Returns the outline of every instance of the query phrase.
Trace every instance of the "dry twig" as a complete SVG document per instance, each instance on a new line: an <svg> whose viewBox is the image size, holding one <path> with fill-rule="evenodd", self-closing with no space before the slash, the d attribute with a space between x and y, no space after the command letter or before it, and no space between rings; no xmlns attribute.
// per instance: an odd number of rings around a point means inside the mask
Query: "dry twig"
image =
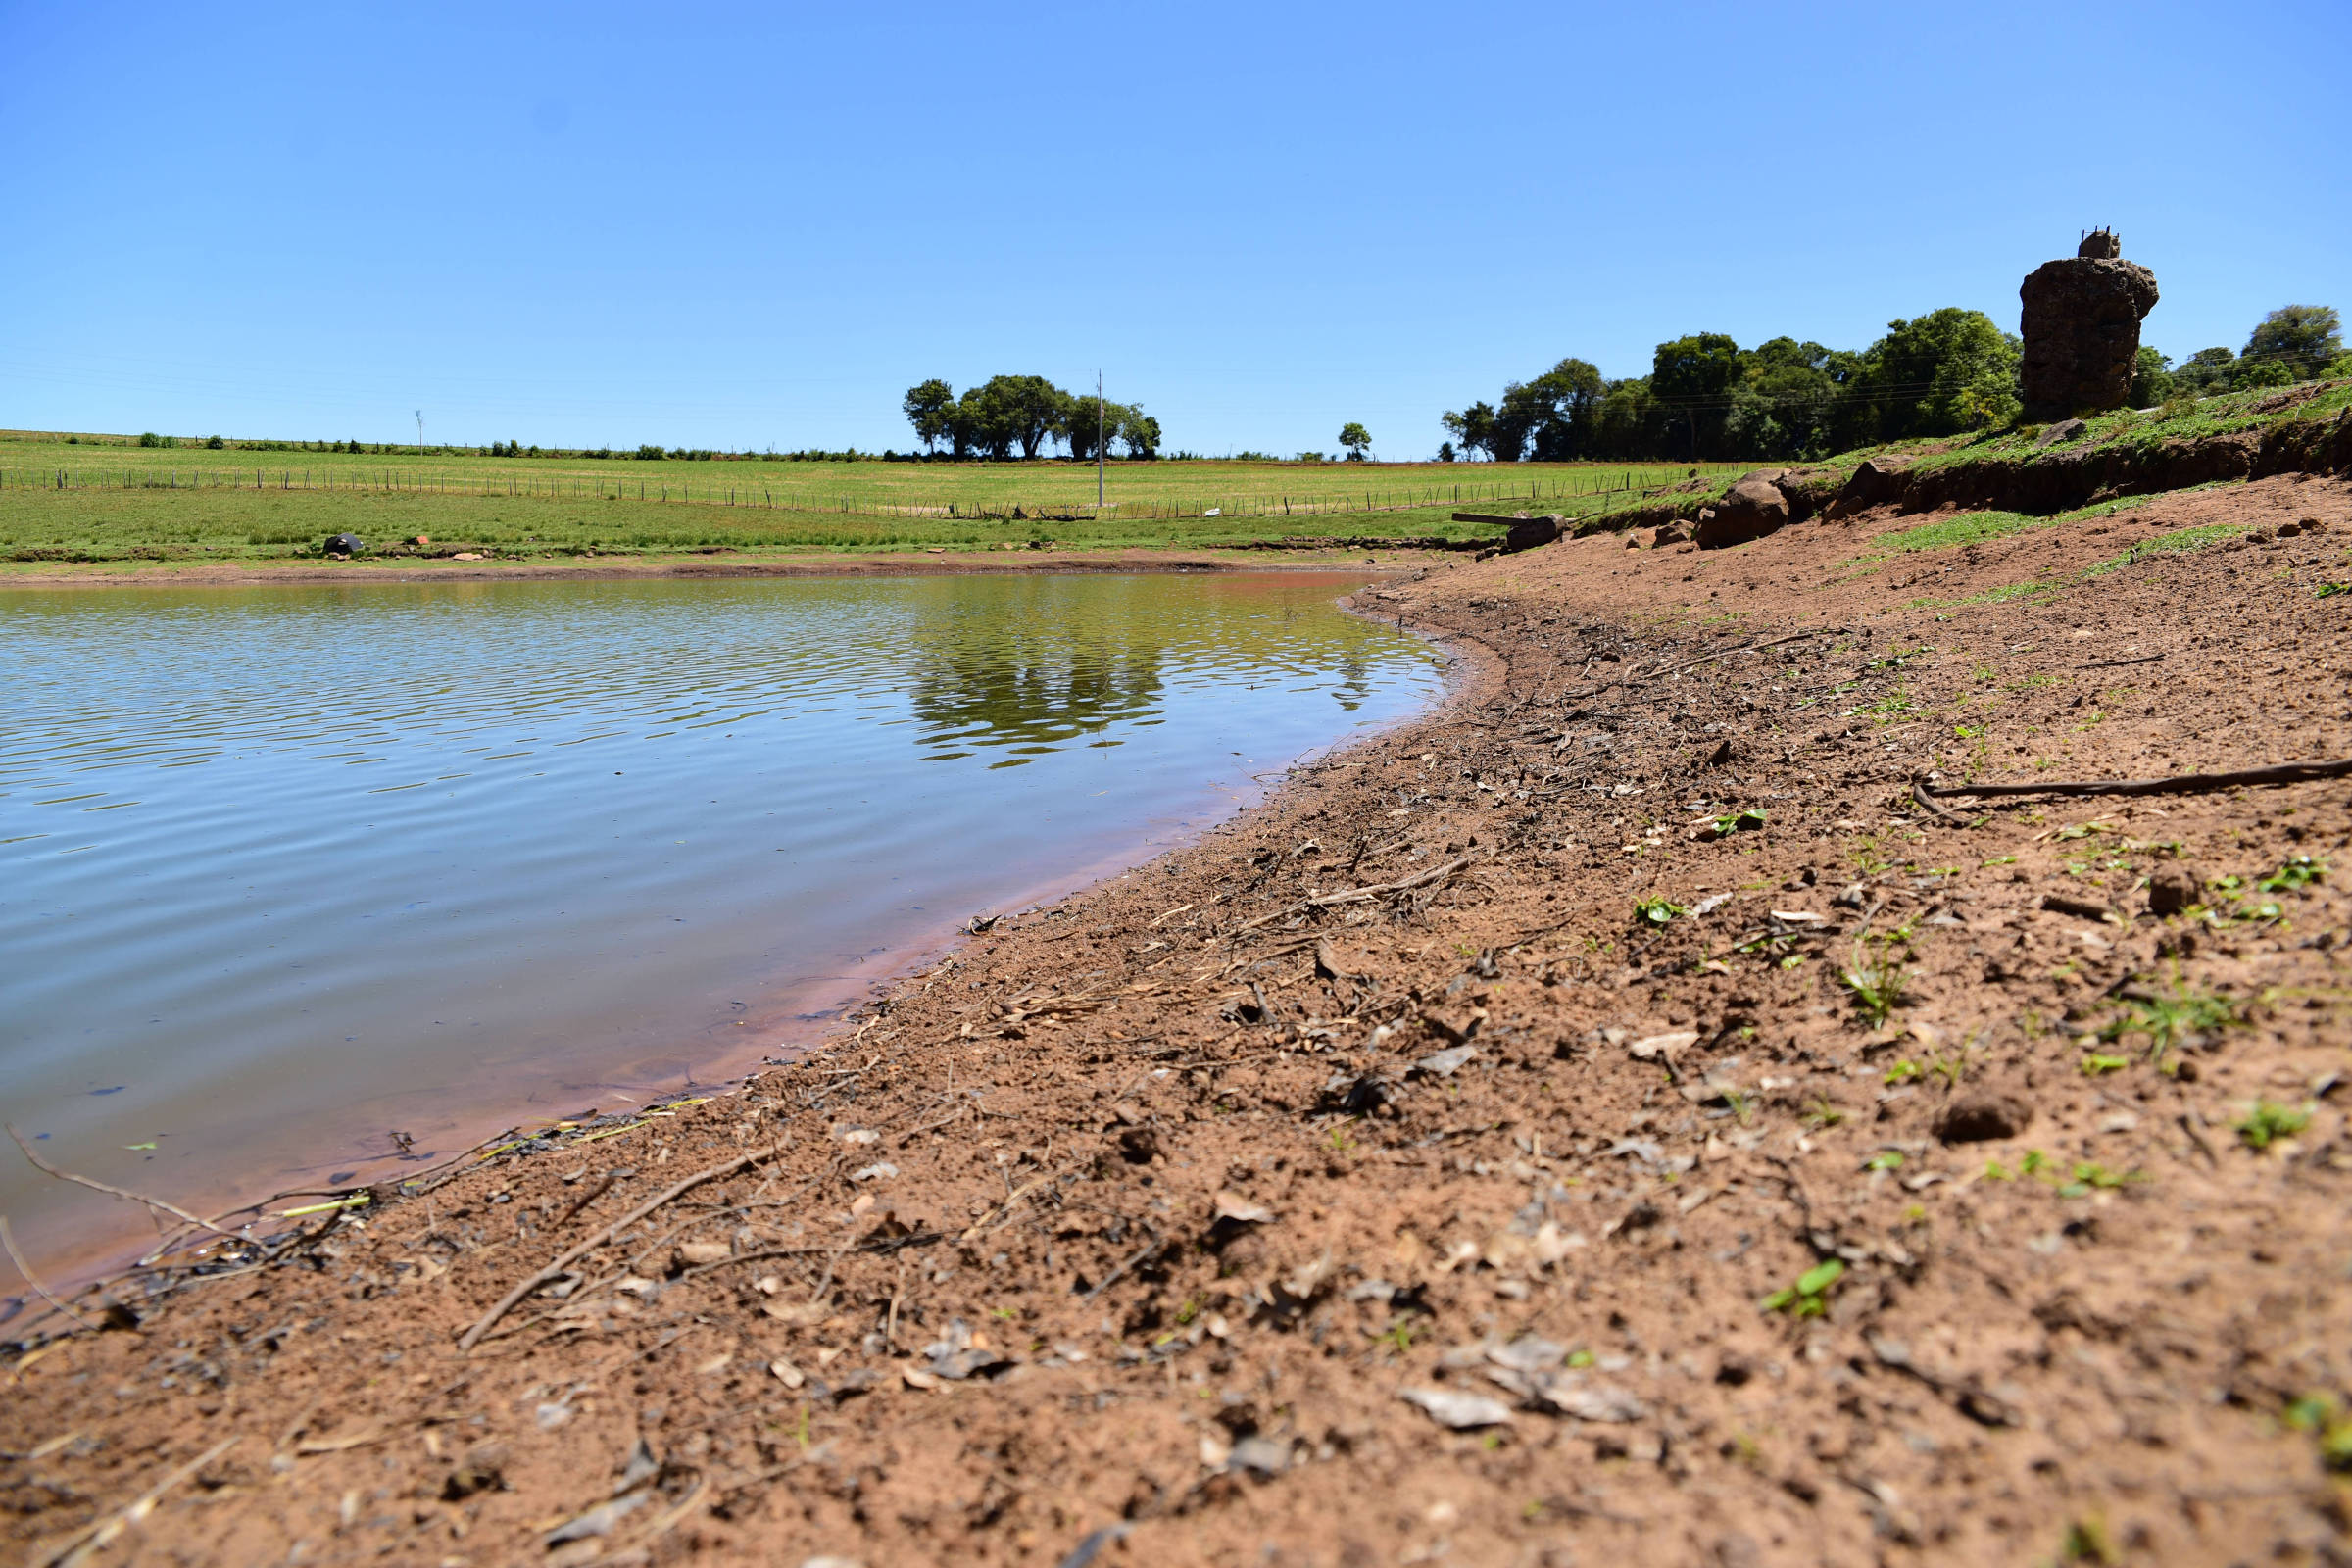
<svg viewBox="0 0 2352 1568"><path fill-rule="evenodd" d="M51 1176L120 1198L134 1201L233 1241L245 1240L170 1202L66 1171L48 1163L32 1151L24 1138L13 1124L5 1124L9 1136L15 1141L29 1162Z"/></svg>
<svg viewBox="0 0 2352 1568"><path fill-rule="evenodd" d="M1922 800L1966 796L1996 797L2047 794L2078 796L2128 796L2206 792L2244 786L2288 784L2352 775L2352 760L2290 763L2213 774L2186 774L2151 779L2116 781L2055 781L2014 784L1972 785L1937 788L1918 781L1914 793Z"/></svg>
<svg viewBox="0 0 2352 1568"><path fill-rule="evenodd" d="M0 1245L27 1284L51 1306L86 1329L96 1329L98 1325L54 1295L34 1273L17 1247L6 1216L0 1214Z"/></svg>
<svg viewBox="0 0 2352 1568"><path fill-rule="evenodd" d="M621 1232L699 1185L735 1174L775 1152L770 1151L741 1155L686 1177L574 1248L515 1287L461 1337L457 1344L460 1352L470 1351L488 1330L530 1294L561 1277L576 1259L616 1238Z"/></svg>
<svg viewBox="0 0 2352 1568"><path fill-rule="evenodd" d="M39 1568L79 1568L135 1524L142 1522L169 1492L228 1451L242 1439L233 1435L218 1443L197 1457L170 1471L131 1503L100 1519L72 1538L39 1561Z"/></svg>

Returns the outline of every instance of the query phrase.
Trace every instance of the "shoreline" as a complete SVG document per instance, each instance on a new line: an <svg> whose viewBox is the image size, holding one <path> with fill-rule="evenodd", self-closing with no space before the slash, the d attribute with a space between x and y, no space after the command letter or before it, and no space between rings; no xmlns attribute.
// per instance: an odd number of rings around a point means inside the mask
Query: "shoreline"
<svg viewBox="0 0 2352 1568"><path fill-rule="evenodd" d="M599 580L996 574L1075 572L1326 571L1369 564L1384 572L1410 571L1449 559L1430 552L1398 550L1380 563L1361 558L1376 552L1147 549L1110 551L961 552L925 550L918 552L866 552L820 556L774 555L750 559L600 557L476 563L402 561L384 557L333 565L293 560L281 566L196 563L159 563L131 571L97 563L66 569L0 570L0 590L118 587L318 585L380 582Z"/></svg>
<svg viewBox="0 0 2352 1568"><path fill-rule="evenodd" d="M1431 711L1294 774L1263 802L1143 868L999 923L861 1008L848 1038L608 1150L570 1140L308 1237L274 1264L137 1303L137 1332L82 1333L27 1349L0 1404L34 1446L11 1538L48 1550L189 1461L204 1461L149 1528L188 1559L654 1562L1239 1561L1277 1549L1357 1560L1717 1562L2033 1560L2076 1549L2179 1562L2335 1550L2347 1530L2327 1443L2352 1380L2331 1334L2352 1303L2339 1263L2352 1132L2337 1085L2352 996L2352 784L2113 798L1923 802L1913 781L2128 779L2294 760L2340 739L2352 485L2278 477L1928 551L1873 547L1896 518L1806 524L1720 553L1582 539L1363 590L1364 608L1451 640L1465 678Z"/></svg>

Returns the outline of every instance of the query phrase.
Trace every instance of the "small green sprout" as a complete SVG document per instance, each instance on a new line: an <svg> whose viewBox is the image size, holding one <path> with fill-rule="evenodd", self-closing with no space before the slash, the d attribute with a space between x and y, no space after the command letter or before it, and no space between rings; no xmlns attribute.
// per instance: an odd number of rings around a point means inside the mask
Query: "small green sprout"
<svg viewBox="0 0 2352 1568"><path fill-rule="evenodd" d="M2239 1006L2232 999L2214 993L2193 990L2177 978L2169 992L2124 998L2122 1012L2099 1030L2099 1039L2112 1043L2128 1033L2143 1033L2149 1038L2149 1060L2156 1061L2190 1037L2241 1022Z"/></svg>
<svg viewBox="0 0 2352 1568"><path fill-rule="evenodd" d="M1900 1168L1904 1161L1904 1156L1899 1151L1886 1150L1874 1154L1861 1168L1870 1171L1892 1171Z"/></svg>
<svg viewBox="0 0 2352 1568"><path fill-rule="evenodd" d="M2342 1472L2352 1469L2352 1421L2341 1414L2333 1397L2326 1395L2304 1396L2290 1404L2282 1414L2282 1422L2291 1430L2311 1434L2317 1439L2323 1464L2331 1471Z"/></svg>
<svg viewBox="0 0 2352 1568"><path fill-rule="evenodd" d="M1761 1311L1784 1311L1800 1318L1822 1316L1827 1310L1826 1294L1845 1273L1847 1265L1840 1259L1833 1257L1806 1271L1792 1285L1770 1294L1761 1301Z"/></svg>
<svg viewBox="0 0 2352 1568"><path fill-rule="evenodd" d="M1585 1368L1593 1365L1595 1358L1590 1349L1578 1349L1570 1353L1566 1359L1566 1365L1571 1368Z"/></svg>
<svg viewBox="0 0 2352 1568"><path fill-rule="evenodd" d="M2094 1054L2084 1056L2079 1068L2084 1075L2094 1077L2122 1070L2130 1065L2130 1058L2117 1055Z"/></svg>
<svg viewBox="0 0 2352 1568"><path fill-rule="evenodd" d="M1637 901L1634 907L1637 922L1663 928L1678 916L1688 912L1687 907L1673 903L1662 896L1656 896L1648 899Z"/></svg>
<svg viewBox="0 0 2352 1568"><path fill-rule="evenodd" d="M1845 1118L1845 1113L1823 1097L1817 1097L1805 1117L1806 1123L1815 1130L1824 1130L1840 1124Z"/></svg>
<svg viewBox="0 0 2352 1568"><path fill-rule="evenodd" d="M2093 1190L2115 1190L2131 1182L2145 1180L2138 1172L2116 1173L2095 1162L2078 1162L2072 1167L2073 1180L2057 1188L2058 1196L2071 1199L2088 1196Z"/></svg>
<svg viewBox="0 0 2352 1568"><path fill-rule="evenodd" d="M1888 1087L1912 1081L1922 1076L1922 1069L1918 1063L1906 1058L1896 1061L1884 1076L1883 1081Z"/></svg>
<svg viewBox="0 0 2352 1568"><path fill-rule="evenodd" d="M1900 1004L1910 977L1902 966L1884 955L1875 959L1866 959L1858 943L1851 963L1841 972L1840 979L1851 995L1857 1008L1874 1027L1882 1026Z"/></svg>
<svg viewBox="0 0 2352 1568"><path fill-rule="evenodd" d="M2310 1117L2307 1112L2257 1099L2244 1118L2234 1124L2241 1141L2248 1147L2258 1151L2267 1150L2274 1142L2301 1132L2309 1123Z"/></svg>
<svg viewBox="0 0 2352 1568"><path fill-rule="evenodd" d="M2328 864L2308 855L2298 855L2280 865L2278 869L2255 883L2259 892L2270 893L2300 891L2325 878Z"/></svg>

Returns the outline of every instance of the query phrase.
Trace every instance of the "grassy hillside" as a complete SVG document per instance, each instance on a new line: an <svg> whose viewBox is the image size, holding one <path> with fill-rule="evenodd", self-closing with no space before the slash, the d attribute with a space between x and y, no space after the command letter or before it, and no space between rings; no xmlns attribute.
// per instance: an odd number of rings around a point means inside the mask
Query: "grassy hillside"
<svg viewBox="0 0 2352 1568"><path fill-rule="evenodd" d="M1112 465L1107 476L1108 507L1094 508L1095 470L1084 465L835 463L494 458L481 456L145 448L124 437L62 437L0 433L0 561L269 560L317 555L325 535L349 530L379 550L424 534L431 554L476 548L507 556L999 547L1049 540L1072 548L1232 546L1295 535L1484 537L1493 530L1450 521L1452 510L1592 512L1690 475L1689 466L1290 465L1213 462Z"/></svg>

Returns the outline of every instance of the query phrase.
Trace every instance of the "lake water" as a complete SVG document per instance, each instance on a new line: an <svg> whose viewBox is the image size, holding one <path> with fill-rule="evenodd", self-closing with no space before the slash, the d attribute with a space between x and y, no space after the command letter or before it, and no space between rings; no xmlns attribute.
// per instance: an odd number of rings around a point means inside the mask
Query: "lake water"
<svg viewBox="0 0 2352 1568"><path fill-rule="evenodd" d="M500 1127L720 1081L824 1033L844 1006L984 911L1006 911L1135 864L1230 814L1301 755L1404 715L1438 693L1442 671L1425 644L1334 607L1360 576L1255 573L403 584L4 593L0 607L0 1106L53 1163L215 1211L269 1193L397 1175L395 1131L420 1155L453 1152ZM68 1272L154 1234L131 1205L48 1182L0 1146L0 1207L35 1257Z"/></svg>

